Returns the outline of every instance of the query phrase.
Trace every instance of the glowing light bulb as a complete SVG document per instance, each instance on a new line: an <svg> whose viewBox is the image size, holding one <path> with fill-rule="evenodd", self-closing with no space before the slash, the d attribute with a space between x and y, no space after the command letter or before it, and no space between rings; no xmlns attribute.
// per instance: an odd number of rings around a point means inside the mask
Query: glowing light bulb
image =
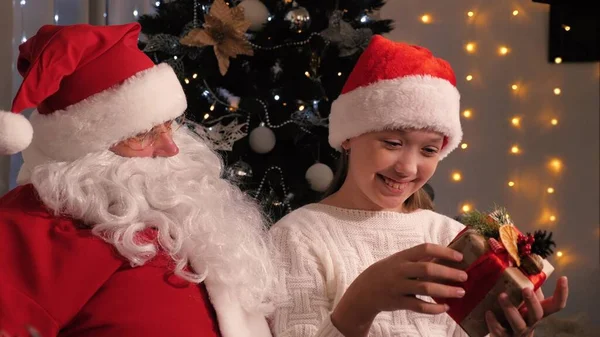
<svg viewBox="0 0 600 337"><path fill-rule="evenodd" d="M557 87L556 89L555 87L553 91L555 95L560 95L561 93L561 89Z"/></svg>
<svg viewBox="0 0 600 337"><path fill-rule="evenodd" d="M473 17L474 16L474 12L472 11L470 11L467 13L468 17Z"/></svg>
<svg viewBox="0 0 600 337"><path fill-rule="evenodd" d="M310 73L307 71L306 70L305 75L306 77L310 77Z"/></svg>
<svg viewBox="0 0 600 337"><path fill-rule="evenodd" d="M518 91L518 85L516 84L514 84L511 86L512 90L516 91L517 89Z"/></svg>
<svg viewBox="0 0 600 337"><path fill-rule="evenodd" d="M159 7L160 5L160 1L156 1L155 4L156 7Z"/></svg>
<svg viewBox="0 0 600 337"><path fill-rule="evenodd" d="M509 187L514 187L515 186L515 182L513 181L509 181L508 184Z"/></svg>
<svg viewBox="0 0 600 337"><path fill-rule="evenodd" d="M555 189L551 187L548 187L547 189L547 193L551 194L555 192Z"/></svg>
<svg viewBox="0 0 600 337"><path fill-rule="evenodd" d="M558 64L562 63L562 58L560 57L556 57L554 61L557 65Z"/></svg>
<svg viewBox="0 0 600 337"><path fill-rule="evenodd" d="M505 46L501 46L500 48L499 46L499 51L500 55L504 55L508 54L509 50L509 48Z"/></svg>
<svg viewBox="0 0 600 337"><path fill-rule="evenodd" d="M26 0L21 0L20 3L21 7L22 6L26 5Z"/></svg>
<svg viewBox="0 0 600 337"><path fill-rule="evenodd" d="M426 14L425 14L421 16L421 20L422 22L427 24L431 22L431 18L430 15Z"/></svg>
<svg viewBox="0 0 600 337"><path fill-rule="evenodd" d="M206 113L204 116L204 118L205 120L209 118L210 116L210 114Z"/></svg>
<svg viewBox="0 0 600 337"><path fill-rule="evenodd" d="M471 118L472 116L472 111L470 110L466 110L463 112L463 116L466 118Z"/></svg>
<svg viewBox="0 0 600 337"><path fill-rule="evenodd" d="M516 154L520 153L521 152L520 148L516 145L515 145L511 147L511 153Z"/></svg>
<svg viewBox="0 0 600 337"><path fill-rule="evenodd" d="M563 29L566 31L570 31L571 29L571 27L567 25L563 25Z"/></svg>
<svg viewBox="0 0 600 337"><path fill-rule="evenodd" d="M551 123L554 127L555 126L558 124L558 120L555 118L554 117L551 121Z"/></svg>
<svg viewBox="0 0 600 337"><path fill-rule="evenodd" d="M517 16L519 13L519 11L518 10L514 10L512 13L513 16Z"/></svg>
<svg viewBox="0 0 600 337"><path fill-rule="evenodd" d="M564 255L562 251L558 251L556 254L556 256L560 258L560 257L564 257L562 256Z"/></svg>
<svg viewBox="0 0 600 337"><path fill-rule="evenodd" d="M305 107L304 105L300 105L298 109L300 110L298 111L302 111L306 108Z"/></svg>
<svg viewBox="0 0 600 337"><path fill-rule="evenodd" d="M461 209L463 212L467 212L471 211L472 207L470 204L463 204L461 208Z"/></svg>
<svg viewBox="0 0 600 337"><path fill-rule="evenodd" d="M198 76L197 72L196 74L195 72L192 77L194 79L196 79Z"/></svg>
<svg viewBox="0 0 600 337"><path fill-rule="evenodd" d="M461 145L461 149L467 149L468 148L468 144L466 143L462 143Z"/></svg>
<svg viewBox="0 0 600 337"><path fill-rule="evenodd" d="M340 78L342 76L342 72L338 72L337 76L338 75Z"/></svg>
<svg viewBox="0 0 600 337"><path fill-rule="evenodd" d="M473 78L473 76L471 75L467 75L466 78L467 81L471 81Z"/></svg>
<svg viewBox="0 0 600 337"><path fill-rule="evenodd" d="M189 79L185 78L184 81L187 85L188 84L190 83Z"/></svg>
<svg viewBox="0 0 600 337"><path fill-rule="evenodd" d="M452 174L452 180L456 181L457 182L462 180L462 175L458 172L456 172Z"/></svg>
<svg viewBox="0 0 600 337"><path fill-rule="evenodd" d="M520 126L520 121L522 120L518 117L513 117L511 121L512 125L516 127Z"/></svg>
<svg viewBox="0 0 600 337"><path fill-rule="evenodd" d="M215 109L215 104L212 104L209 110L212 111L216 110Z"/></svg>
<svg viewBox="0 0 600 337"><path fill-rule="evenodd" d="M58 23L59 19L59 15L57 14L55 14L54 19L55 23Z"/></svg>
<svg viewBox="0 0 600 337"><path fill-rule="evenodd" d="M139 13L138 10L134 10L133 13L134 16L137 17Z"/></svg>
<svg viewBox="0 0 600 337"><path fill-rule="evenodd" d="M549 218L549 219L551 222L555 222L556 220L556 216L555 215L551 215Z"/></svg>
<svg viewBox="0 0 600 337"><path fill-rule="evenodd" d="M465 48L469 53L473 53L474 52L476 48L476 44L471 42L466 44Z"/></svg>
<svg viewBox="0 0 600 337"><path fill-rule="evenodd" d="M557 173L561 171L563 167L563 164L561 160L555 158L550 161L549 164L550 169Z"/></svg>
<svg viewBox="0 0 600 337"><path fill-rule="evenodd" d="M275 95L274 98L277 102L280 98L280 96L279 95Z"/></svg>
<svg viewBox="0 0 600 337"><path fill-rule="evenodd" d="M178 59L178 56L174 56L173 59L176 60Z"/></svg>

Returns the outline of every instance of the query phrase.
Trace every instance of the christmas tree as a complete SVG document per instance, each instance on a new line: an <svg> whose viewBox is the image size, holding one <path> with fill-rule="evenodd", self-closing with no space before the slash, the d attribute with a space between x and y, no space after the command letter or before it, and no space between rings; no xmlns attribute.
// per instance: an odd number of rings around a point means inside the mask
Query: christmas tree
<svg viewBox="0 0 600 337"><path fill-rule="evenodd" d="M354 65L373 34L381 34L391 31L391 20L377 20L375 12L384 5L384 0L245 0L239 1L165 0L156 2L156 14L139 18L145 38L140 46L156 63L167 62L174 68L184 88L188 102L186 117L194 123L192 128L210 141L214 149L222 154L226 161L226 178L232 180L262 204L267 214L275 221L295 208L319 200L332 179L339 154L328 145L328 117L331 104L337 97Z"/></svg>

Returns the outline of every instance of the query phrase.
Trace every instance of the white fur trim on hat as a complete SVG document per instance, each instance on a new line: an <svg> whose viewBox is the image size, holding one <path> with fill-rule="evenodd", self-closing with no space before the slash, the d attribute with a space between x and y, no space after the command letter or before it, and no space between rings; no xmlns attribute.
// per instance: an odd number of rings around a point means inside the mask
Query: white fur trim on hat
<svg viewBox="0 0 600 337"><path fill-rule="evenodd" d="M10 112L0 111L0 155L17 153L25 149L32 141L33 130L29 121L23 115Z"/></svg>
<svg viewBox="0 0 600 337"><path fill-rule="evenodd" d="M451 83L446 80L426 75L415 75L397 79L383 80L364 87L360 87L349 92L341 95L333 102L329 120L329 144L339 151L343 142L348 139L373 131L404 129L427 129L439 132L447 137L448 143L439 154L441 160L457 147L462 138L459 107L460 96L458 91Z"/></svg>
<svg viewBox="0 0 600 337"><path fill-rule="evenodd" d="M121 84L91 96L62 110L44 116L35 110L30 119L34 132L32 144L41 155L56 161L71 161L90 153L108 149L118 142L150 129L159 124L179 116L184 112L187 106L184 92L172 68L166 64L162 64L138 73Z"/></svg>

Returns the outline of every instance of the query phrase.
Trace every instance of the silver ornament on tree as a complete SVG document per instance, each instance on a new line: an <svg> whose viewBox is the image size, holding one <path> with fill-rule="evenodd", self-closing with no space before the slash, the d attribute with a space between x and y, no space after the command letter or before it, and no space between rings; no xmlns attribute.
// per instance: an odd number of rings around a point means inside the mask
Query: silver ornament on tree
<svg viewBox="0 0 600 337"><path fill-rule="evenodd" d="M210 148L216 151L232 151L236 141L243 138L247 135L244 130L247 124L245 123L238 124L237 120L233 120L228 125L218 124L208 127L198 124L194 129L195 133L207 140Z"/></svg>
<svg viewBox="0 0 600 337"><path fill-rule="evenodd" d="M249 136L249 144L252 150L257 153L261 154L265 154L271 151L275 146L276 142L276 138L274 132L270 129L262 124L253 130L252 130Z"/></svg>
<svg viewBox="0 0 600 337"><path fill-rule="evenodd" d="M339 56L344 57L352 55L361 50L367 47L373 34L372 30L368 28L362 28L354 29L350 23L343 20L343 12L339 10L334 11L329 19L329 23L328 28L322 31L320 35L327 40L336 45L339 50Z"/></svg>
<svg viewBox="0 0 600 337"><path fill-rule="evenodd" d="M316 163L307 170L305 177L309 184L311 189L318 192L325 192L332 182L334 177L333 171L326 165L322 163Z"/></svg>
<svg viewBox="0 0 600 337"><path fill-rule="evenodd" d="M261 1L257 0L244 0L237 5L244 8L244 15L245 19L251 22L250 29L252 31L261 31L264 27L264 26L268 21L270 15L269 11L265 5Z"/></svg>
<svg viewBox="0 0 600 337"><path fill-rule="evenodd" d="M309 29L311 22L311 16L309 12L305 7L299 6L294 2L294 7L289 10L284 16L284 20L289 23L289 29L296 32L300 33L305 30Z"/></svg>
<svg viewBox="0 0 600 337"><path fill-rule="evenodd" d="M315 108L315 104L309 104L301 100L296 100L296 111L291 114L291 120L296 124L304 127L327 126L327 119L320 116Z"/></svg>
<svg viewBox="0 0 600 337"><path fill-rule="evenodd" d="M253 175L252 167L247 163L241 160L239 160L225 169L225 178L231 181L238 182L251 179Z"/></svg>
<svg viewBox="0 0 600 337"><path fill-rule="evenodd" d="M279 59L277 59L275 63L271 68L271 76L273 80L278 80L283 70L283 69L281 66L281 60Z"/></svg>

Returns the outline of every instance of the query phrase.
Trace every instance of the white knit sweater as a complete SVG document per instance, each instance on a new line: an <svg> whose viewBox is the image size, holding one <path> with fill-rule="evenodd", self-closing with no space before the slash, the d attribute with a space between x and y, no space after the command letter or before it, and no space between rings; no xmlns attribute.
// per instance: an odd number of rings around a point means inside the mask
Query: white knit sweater
<svg viewBox="0 0 600 337"><path fill-rule="evenodd" d="M274 225L270 232L276 246L280 281L287 289L287 295L278 300L277 308L270 321L271 327L275 337L344 337L330 322L330 315L348 287L359 274L372 264L395 253L423 243L434 243L446 246L464 226L449 218L428 210L419 210L409 214L393 212L375 212L344 209L322 204L310 204L293 212ZM370 330L369 337L466 336L463 330L446 314L429 315L403 310L392 312L382 312L376 318ZM419 298L431 301L430 297Z"/></svg>

